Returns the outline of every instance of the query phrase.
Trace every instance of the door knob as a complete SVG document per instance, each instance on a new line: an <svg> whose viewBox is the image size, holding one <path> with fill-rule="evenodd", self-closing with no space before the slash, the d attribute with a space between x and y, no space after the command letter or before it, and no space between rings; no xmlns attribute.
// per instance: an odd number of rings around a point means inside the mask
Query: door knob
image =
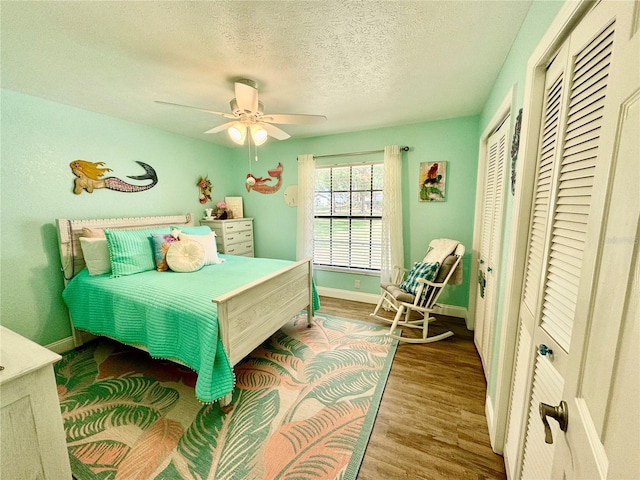
<svg viewBox="0 0 640 480"><path fill-rule="evenodd" d="M553 356L553 350L548 347L548 346L544 344L540 344L538 348L538 351L540 355L545 356L550 355L548 356Z"/></svg>
<svg viewBox="0 0 640 480"><path fill-rule="evenodd" d="M539 413L545 429L545 443L549 444L553 443L552 433L548 422L547 417L554 418L559 424L561 430L565 432L567 431L568 423L568 411L566 401L561 401L559 405L554 407L544 403L540 402L539 407Z"/></svg>

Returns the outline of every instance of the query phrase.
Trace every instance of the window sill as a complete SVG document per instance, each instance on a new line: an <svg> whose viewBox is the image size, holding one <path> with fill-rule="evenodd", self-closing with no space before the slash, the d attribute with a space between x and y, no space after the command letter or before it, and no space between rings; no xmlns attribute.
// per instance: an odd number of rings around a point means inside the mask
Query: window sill
<svg viewBox="0 0 640 480"><path fill-rule="evenodd" d="M318 265L314 264L313 267L314 270L330 271L334 272L343 273L356 274L373 276L380 277L380 271L376 271L368 270L346 267L338 267L332 266Z"/></svg>

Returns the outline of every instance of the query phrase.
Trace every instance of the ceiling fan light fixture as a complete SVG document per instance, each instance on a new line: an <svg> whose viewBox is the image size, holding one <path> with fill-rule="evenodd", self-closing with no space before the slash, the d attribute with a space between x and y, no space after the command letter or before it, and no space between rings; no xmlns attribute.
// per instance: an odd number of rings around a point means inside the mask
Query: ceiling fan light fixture
<svg viewBox="0 0 640 480"><path fill-rule="evenodd" d="M246 134L246 127L237 122L228 128L228 133L233 142L239 145L243 145L245 140Z"/></svg>
<svg viewBox="0 0 640 480"><path fill-rule="evenodd" d="M268 137L268 133L265 129L258 125L252 125L251 128L251 134L253 141L256 146L259 146L265 143Z"/></svg>
<svg viewBox="0 0 640 480"><path fill-rule="evenodd" d="M231 120L208 130L204 133L219 133L226 130L233 142L242 146L249 135L249 143L253 143L258 146L266 142L269 137L279 140L286 140L291 136L273 124L313 124L326 120L325 116L319 115L297 114L264 114L264 106L258 97L257 83L253 80L241 78L234 82L235 97L230 100L231 114L188 105L184 105L160 101L156 101L160 103L194 109L221 116Z"/></svg>

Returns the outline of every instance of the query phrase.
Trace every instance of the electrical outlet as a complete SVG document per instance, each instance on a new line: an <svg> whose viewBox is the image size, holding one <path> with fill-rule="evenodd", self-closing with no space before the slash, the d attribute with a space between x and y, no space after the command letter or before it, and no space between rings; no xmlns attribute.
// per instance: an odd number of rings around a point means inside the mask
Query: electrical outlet
<svg viewBox="0 0 640 480"><path fill-rule="evenodd" d="M360 280L356 280L355 279L354 286L356 289L360 289Z"/></svg>

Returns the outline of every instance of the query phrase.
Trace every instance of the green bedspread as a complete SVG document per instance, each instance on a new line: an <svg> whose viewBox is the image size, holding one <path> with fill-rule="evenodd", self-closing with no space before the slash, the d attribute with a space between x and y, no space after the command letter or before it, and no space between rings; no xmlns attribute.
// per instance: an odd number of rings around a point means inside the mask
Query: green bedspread
<svg viewBox="0 0 640 480"><path fill-rule="evenodd" d="M203 402L213 402L231 392L234 386L234 376L218 335L217 306L211 299L293 263L285 260L268 259L221 255L225 262L218 265L209 265L194 273L159 272L155 270L111 279L109 274L89 277L87 269L81 270L69 283L63 294L75 327L95 334L108 336L127 344L145 346L153 357L178 360L197 371L196 397ZM318 300L314 290L314 303Z"/></svg>

